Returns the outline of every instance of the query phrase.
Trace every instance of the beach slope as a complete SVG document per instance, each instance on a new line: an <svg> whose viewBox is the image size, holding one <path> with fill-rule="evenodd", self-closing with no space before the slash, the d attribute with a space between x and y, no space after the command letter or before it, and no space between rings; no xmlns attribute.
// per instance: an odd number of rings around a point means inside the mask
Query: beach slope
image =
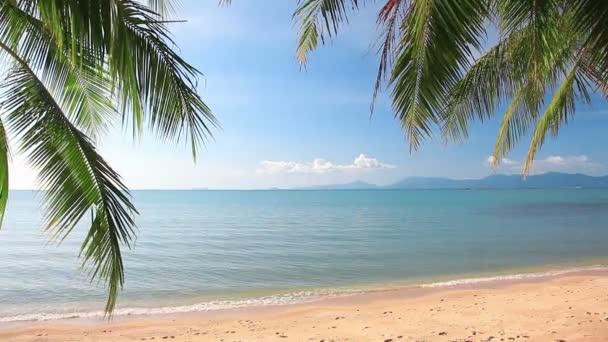
<svg viewBox="0 0 608 342"><path fill-rule="evenodd" d="M0 327L0 340L5 341L315 341L543 341L608 341L608 277L604 275L571 275L556 278L523 282L501 282L488 284L418 290L401 290L378 292L305 304L270 308L253 308L210 313L193 313L168 316L136 317L109 322L68 320L22 324L10 327Z"/></svg>

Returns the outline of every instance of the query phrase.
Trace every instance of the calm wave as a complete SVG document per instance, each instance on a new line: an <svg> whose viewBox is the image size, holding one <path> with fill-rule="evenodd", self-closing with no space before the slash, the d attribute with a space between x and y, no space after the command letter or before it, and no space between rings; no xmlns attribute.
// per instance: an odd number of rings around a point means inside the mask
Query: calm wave
<svg viewBox="0 0 608 342"><path fill-rule="evenodd" d="M395 283L451 285L454 279L475 281L481 275L496 275L537 268L596 263L608 256L608 190L582 189L557 190L498 190L476 191L442 190L414 191L141 191L133 193L140 213L138 219L139 237L133 250L126 253L127 284L119 300L119 314L140 314L209 310L254 305L272 305L306 301L329 295L346 295ZM41 230L39 196L29 191L13 191L11 195L6 221L0 233L0 321L100 316L105 299L104 287L88 281L87 274L79 269L78 249L86 227L82 226L60 246L50 244Z"/></svg>

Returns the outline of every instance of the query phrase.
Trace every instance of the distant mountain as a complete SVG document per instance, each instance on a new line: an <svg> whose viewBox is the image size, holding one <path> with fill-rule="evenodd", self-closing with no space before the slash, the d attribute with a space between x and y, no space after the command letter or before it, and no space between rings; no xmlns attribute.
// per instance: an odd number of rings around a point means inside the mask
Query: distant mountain
<svg viewBox="0 0 608 342"><path fill-rule="evenodd" d="M572 174L551 172L543 174L529 176L524 180L521 175L493 175L480 179L459 180L442 178L409 177L385 187L389 189L436 189L493 188L571 188L575 187L592 188L608 188L608 176L595 177L582 174Z"/></svg>
<svg viewBox="0 0 608 342"><path fill-rule="evenodd" d="M357 190L376 189L379 187L376 185L361 181L356 181L354 182L338 184L324 185L305 187L297 188L297 190Z"/></svg>
<svg viewBox="0 0 608 342"><path fill-rule="evenodd" d="M467 179L463 180L433 177L409 177L395 183L385 186L379 186L361 181L347 183L297 188L297 190L346 190L401 189L494 189L541 188L573 188L577 187L588 188L608 188L608 176L595 177L582 174L573 174L552 172L543 174L529 176L525 181L521 175L509 175L499 174L493 175L480 179Z"/></svg>

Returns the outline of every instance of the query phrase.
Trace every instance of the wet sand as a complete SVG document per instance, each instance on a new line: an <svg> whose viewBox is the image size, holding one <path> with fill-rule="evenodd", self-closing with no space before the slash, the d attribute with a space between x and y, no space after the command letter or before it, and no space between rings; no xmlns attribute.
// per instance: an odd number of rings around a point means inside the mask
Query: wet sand
<svg viewBox="0 0 608 342"><path fill-rule="evenodd" d="M135 317L115 319L111 322L96 320L68 320L24 323L0 326L0 341L318 341L382 341L387 342L412 341L608 341L608 274L578 274L528 281L507 281L484 284L428 289L407 289L369 293L343 298L326 299L312 303L275 307L266 307L199 313L178 314L163 316Z"/></svg>

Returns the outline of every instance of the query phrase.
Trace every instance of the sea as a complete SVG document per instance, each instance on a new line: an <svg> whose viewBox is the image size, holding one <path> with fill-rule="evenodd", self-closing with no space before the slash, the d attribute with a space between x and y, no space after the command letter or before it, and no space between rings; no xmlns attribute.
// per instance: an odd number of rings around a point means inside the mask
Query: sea
<svg viewBox="0 0 608 342"><path fill-rule="evenodd" d="M434 287L501 279L516 279L583 270L604 269L608 263L608 189L519 189L515 190L368 190L168 191L132 191L139 214L136 218L138 233L132 248L124 251L126 282L120 295L115 316L215 310L253 306L281 305L402 287ZM81 268L79 249L87 228L88 217L60 244L50 240L42 225L41 194L33 191L11 191L6 217L0 232L0 323L80 317L102 317L107 293L102 283L90 280L87 270Z"/></svg>

